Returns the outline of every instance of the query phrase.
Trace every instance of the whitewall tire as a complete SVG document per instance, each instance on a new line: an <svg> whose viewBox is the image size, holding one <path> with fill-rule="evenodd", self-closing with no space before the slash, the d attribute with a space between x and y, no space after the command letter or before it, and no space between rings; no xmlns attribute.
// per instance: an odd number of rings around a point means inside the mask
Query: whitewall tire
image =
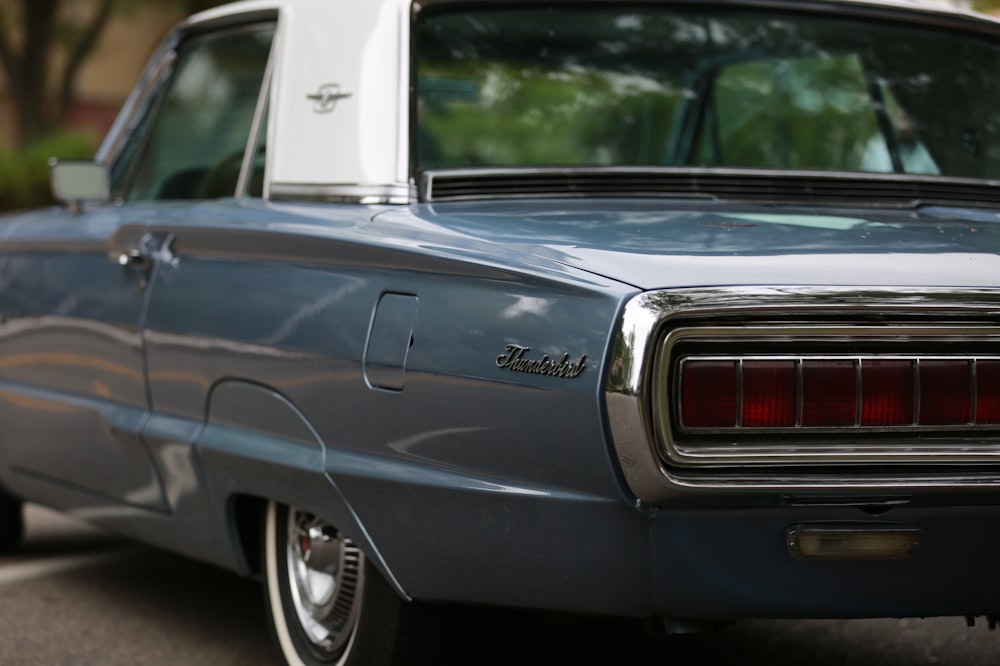
<svg viewBox="0 0 1000 666"><path fill-rule="evenodd" d="M264 557L265 593L273 638L288 666L372 666L423 663L432 642L430 610L401 600L356 545L330 525L308 513L270 501L267 507L264 522Z"/></svg>

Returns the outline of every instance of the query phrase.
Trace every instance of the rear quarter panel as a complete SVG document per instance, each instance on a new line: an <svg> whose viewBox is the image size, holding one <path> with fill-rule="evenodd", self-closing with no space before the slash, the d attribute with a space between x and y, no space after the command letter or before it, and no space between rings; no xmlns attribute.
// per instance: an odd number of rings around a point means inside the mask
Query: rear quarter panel
<svg viewBox="0 0 1000 666"><path fill-rule="evenodd" d="M334 487L308 507L319 513L357 516L357 538L370 543L405 593L421 598L629 612L641 603L641 567L621 570L606 588L581 588L579 578L611 553L592 538L596 529L613 543L630 543L643 553L644 519L627 504L605 434L600 395L610 335L623 297L635 290L585 273L552 265L515 265L474 248L390 235L369 225L375 210L345 206L320 214L321 208L252 205L214 208L186 218L157 222L157 230L174 234L177 262L158 267L147 314L145 337L151 399L156 417L209 424L197 444L211 484L229 494L250 493L302 504L301 487L326 474ZM317 435L323 469L291 460L304 450L289 443L287 467L298 467L294 475L260 465L248 443L245 457L231 435L214 440L213 388L235 381L266 387L292 404ZM389 317L380 335L399 338L405 364L396 388L386 389L372 382L372 366L364 367L377 307L387 294L415 304L413 317ZM578 377L533 374L500 367L508 345L526 346L529 359L584 360ZM146 233L153 227L123 228L122 236ZM229 408L227 420L238 419L238 409Z"/></svg>

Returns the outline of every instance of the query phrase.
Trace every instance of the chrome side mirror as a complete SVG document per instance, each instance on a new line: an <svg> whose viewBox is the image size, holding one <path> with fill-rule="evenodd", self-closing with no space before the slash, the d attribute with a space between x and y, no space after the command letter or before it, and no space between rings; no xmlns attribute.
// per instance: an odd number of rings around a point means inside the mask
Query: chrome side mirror
<svg viewBox="0 0 1000 666"><path fill-rule="evenodd" d="M106 202L109 197L109 174L107 165L92 161L78 160L60 161L54 158L49 161L52 194L57 201L77 210L82 203L93 202Z"/></svg>

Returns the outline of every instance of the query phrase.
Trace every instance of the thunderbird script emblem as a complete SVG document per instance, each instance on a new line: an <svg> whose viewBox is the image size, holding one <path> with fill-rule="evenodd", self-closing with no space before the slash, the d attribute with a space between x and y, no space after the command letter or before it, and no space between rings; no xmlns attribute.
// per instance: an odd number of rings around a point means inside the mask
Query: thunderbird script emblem
<svg viewBox="0 0 1000 666"><path fill-rule="evenodd" d="M555 360L548 355L544 355L539 359L533 360L525 357L532 348L509 343L506 347L506 353L501 355L495 360L498 368L515 372L550 376L571 379L580 376L586 368L586 355L581 356L578 361L572 362L568 353L563 354L559 360Z"/></svg>

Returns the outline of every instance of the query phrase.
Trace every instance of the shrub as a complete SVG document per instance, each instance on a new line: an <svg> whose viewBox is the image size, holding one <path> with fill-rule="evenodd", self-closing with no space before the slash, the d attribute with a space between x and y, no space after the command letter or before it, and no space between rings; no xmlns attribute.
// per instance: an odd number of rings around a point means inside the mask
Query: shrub
<svg viewBox="0 0 1000 666"><path fill-rule="evenodd" d="M62 131L48 136L31 144L22 150L14 150L0 145L0 211L40 207L52 204L49 177L49 158L56 157L62 159L90 159L95 151L95 141L89 133Z"/></svg>

